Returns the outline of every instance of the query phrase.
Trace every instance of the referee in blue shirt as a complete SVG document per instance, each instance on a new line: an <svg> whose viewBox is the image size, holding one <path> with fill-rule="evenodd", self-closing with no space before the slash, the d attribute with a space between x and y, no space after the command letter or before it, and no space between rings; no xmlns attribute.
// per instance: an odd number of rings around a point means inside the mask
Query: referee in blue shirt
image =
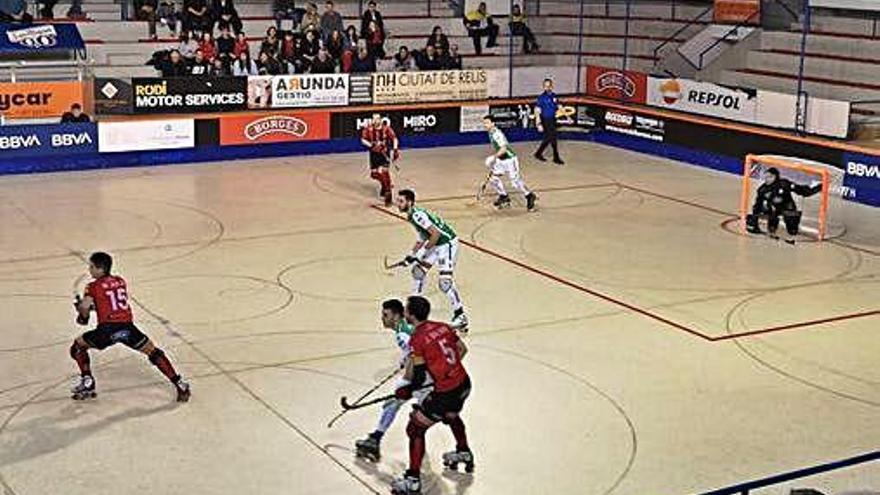
<svg viewBox="0 0 880 495"><path fill-rule="evenodd" d="M553 162L559 165L565 164L558 153L557 132L557 126L556 117L559 105L557 96L553 91L553 82L551 78L546 78L543 83L544 91L538 96L535 111L535 115L538 131L543 133L543 139L539 147L534 154L535 158L541 161L546 161L543 154L548 145L552 146L554 158Z"/></svg>

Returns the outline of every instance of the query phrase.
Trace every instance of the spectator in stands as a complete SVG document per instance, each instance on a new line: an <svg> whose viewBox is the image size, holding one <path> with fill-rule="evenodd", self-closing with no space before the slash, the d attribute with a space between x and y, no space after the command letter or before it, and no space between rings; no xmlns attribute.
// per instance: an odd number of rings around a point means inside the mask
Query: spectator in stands
<svg viewBox="0 0 880 495"><path fill-rule="evenodd" d="M48 20L54 19L54 8L58 0L39 0L35 3L44 5L39 12L41 18Z"/></svg>
<svg viewBox="0 0 880 495"><path fill-rule="evenodd" d="M173 49L170 53L167 59L162 60L157 67L160 71L163 77L182 77L188 75L189 71L186 63L182 56L180 51Z"/></svg>
<svg viewBox="0 0 880 495"><path fill-rule="evenodd" d="M443 64L439 57L435 48L433 45L427 45L423 52L416 57L416 63L420 71L421 70L443 70Z"/></svg>
<svg viewBox="0 0 880 495"><path fill-rule="evenodd" d="M73 103L71 106L69 111L64 113L61 118L61 123L86 123L91 122L90 117L82 111L82 106L78 103Z"/></svg>
<svg viewBox="0 0 880 495"><path fill-rule="evenodd" d="M296 30L302 18L303 13L303 9L296 9L294 0L273 0L273 5L272 9L277 31L278 30L282 30L282 21L286 19L291 20L291 30Z"/></svg>
<svg viewBox="0 0 880 495"><path fill-rule="evenodd" d="M344 35L340 31L336 30L331 33L329 40L327 40L326 47L330 55L333 59L338 61L342 59L342 55L346 45Z"/></svg>
<svg viewBox="0 0 880 495"><path fill-rule="evenodd" d="M224 63L229 64L234 58L234 52L236 41L230 30L230 26L224 26L221 30L220 36L216 38L216 45L217 57L224 61Z"/></svg>
<svg viewBox="0 0 880 495"><path fill-rule="evenodd" d="M258 70L260 75L278 75L282 73L282 69L280 64L274 56L274 54L266 51L261 51L257 64Z"/></svg>
<svg viewBox="0 0 880 495"><path fill-rule="evenodd" d="M331 58L328 52L325 48L321 48L315 58L311 61L310 73L315 74L331 74L336 72L336 61Z"/></svg>
<svg viewBox="0 0 880 495"><path fill-rule="evenodd" d="M148 25L148 35L151 40L155 40L158 39L156 28L157 18L158 0L137 0L135 3L135 15L138 20L146 21Z"/></svg>
<svg viewBox="0 0 880 495"><path fill-rule="evenodd" d="M71 5L66 13L66 17L72 19L85 19L86 15L82 9L82 0L72 0Z"/></svg>
<svg viewBox="0 0 880 495"><path fill-rule="evenodd" d="M497 37L499 32L499 28L493 21L492 17L487 10L486 2L480 2L477 9L467 13L464 19L464 23L474 44L475 52L478 55L482 54L481 37L488 37L486 47L491 48L497 46Z"/></svg>
<svg viewBox="0 0 880 495"><path fill-rule="evenodd" d="M218 29L222 29L226 26L230 26L236 34L242 30L242 22L234 5L234 0L213 0L212 16L217 20Z"/></svg>
<svg viewBox="0 0 880 495"><path fill-rule="evenodd" d="M184 31L191 32L195 31L200 33L206 31L213 31L213 21L211 16L211 12L206 3L206 0L184 0L184 4L183 19L182 23Z"/></svg>
<svg viewBox="0 0 880 495"><path fill-rule="evenodd" d="M317 5L313 2L308 2L305 13L300 24L300 32L304 33L306 31L310 29L320 29L321 18L318 12Z"/></svg>
<svg viewBox="0 0 880 495"><path fill-rule="evenodd" d="M375 22L384 35L385 31L384 22L382 15L377 9L376 1L372 0L368 2L368 9L363 13L361 21L361 28L360 32L362 37L367 37L368 30L370 22Z"/></svg>
<svg viewBox="0 0 880 495"><path fill-rule="evenodd" d="M444 60L444 69L449 70L462 70L462 58L459 53L459 49L458 45L454 43L450 45L450 52Z"/></svg>
<svg viewBox="0 0 880 495"><path fill-rule="evenodd" d="M283 31L283 38L280 43L278 57L279 62L283 64L293 60L298 50L298 45L296 40L292 31Z"/></svg>
<svg viewBox="0 0 880 495"><path fill-rule="evenodd" d="M180 37L180 41L177 49L184 59L188 61L194 58L195 53L199 46L196 37L191 32L183 31Z"/></svg>
<svg viewBox="0 0 880 495"><path fill-rule="evenodd" d="M394 65L393 68L394 71L412 71L419 70L414 59L407 46L401 46L397 54L393 58Z"/></svg>
<svg viewBox="0 0 880 495"><path fill-rule="evenodd" d="M241 53L248 53L250 56L250 51L249 46L246 35L243 31L237 34L234 48L233 50L233 54L236 59L240 58Z"/></svg>
<svg viewBox="0 0 880 495"><path fill-rule="evenodd" d="M337 30L341 31L345 29L342 16L335 10L333 0L327 0L325 4L325 11L320 20L320 29L321 39L324 40L328 39L333 30Z"/></svg>
<svg viewBox="0 0 880 495"><path fill-rule="evenodd" d="M370 55L367 47L362 43L358 48L357 54L352 61L351 68L351 73L369 73L376 72L376 59Z"/></svg>
<svg viewBox="0 0 880 495"><path fill-rule="evenodd" d="M288 67L288 73L295 74L303 74L308 73L311 69L312 60L304 55L302 48L303 39L299 38L296 38L296 45L295 54Z"/></svg>
<svg viewBox="0 0 880 495"><path fill-rule="evenodd" d="M278 38L278 34L277 30L273 25L266 30L266 36L263 40L261 44L260 52L267 52L275 56L279 51L280 47L280 42Z"/></svg>
<svg viewBox="0 0 880 495"><path fill-rule="evenodd" d="M305 37L302 42L300 52L307 58L311 60L316 57L321 47L321 42L318 35L318 32L314 30L310 30L305 33Z"/></svg>
<svg viewBox="0 0 880 495"><path fill-rule="evenodd" d="M259 74L258 68L255 62L250 58L249 51L241 51L232 66L232 74L235 76L255 76Z"/></svg>
<svg viewBox="0 0 880 495"><path fill-rule="evenodd" d="M0 22L19 23L24 23L29 24L33 22L33 16L27 12L27 5L25 0L0 0Z"/></svg>
<svg viewBox="0 0 880 495"><path fill-rule="evenodd" d="M385 59L385 54L384 45L385 39L383 31L379 27L377 23L371 22L368 27L367 34L365 38L368 50L373 57L377 59Z"/></svg>
<svg viewBox="0 0 880 495"><path fill-rule="evenodd" d="M357 48L360 40L361 39L354 25L349 25L345 31L345 50L349 50L353 52L357 52Z"/></svg>
<svg viewBox="0 0 880 495"><path fill-rule="evenodd" d="M170 31L172 35L176 33L178 20L180 15L177 11L174 0L164 0L159 3L156 15L160 23L166 26Z"/></svg>
<svg viewBox="0 0 880 495"><path fill-rule="evenodd" d="M222 59L218 57L213 60L212 69L211 75L217 77L222 77L231 76L231 70L229 65Z"/></svg>
<svg viewBox="0 0 880 495"><path fill-rule="evenodd" d="M213 61L217 56L217 49L213 35L209 32L204 32L201 39L199 43L199 49L202 53L205 60L209 63L213 63Z"/></svg>
<svg viewBox="0 0 880 495"><path fill-rule="evenodd" d="M533 33L526 23L526 17L518 4L515 4L512 9L510 17L509 27L513 36L523 36L523 51L527 54L537 52L540 48Z"/></svg>
<svg viewBox="0 0 880 495"><path fill-rule="evenodd" d="M432 34L427 38L426 46L433 45L438 52L443 56L449 53L449 41L447 37L443 32L441 26L437 25L433 28Z"/></svg>
<svg viewBox="0 0 880 495"><path fill-rule="evenodd" d="M189 74L193 76L206 76L211 74L211 66L209 62L205 57L203 52L200 49L195 51L195 56L189 67Z"/></svg>

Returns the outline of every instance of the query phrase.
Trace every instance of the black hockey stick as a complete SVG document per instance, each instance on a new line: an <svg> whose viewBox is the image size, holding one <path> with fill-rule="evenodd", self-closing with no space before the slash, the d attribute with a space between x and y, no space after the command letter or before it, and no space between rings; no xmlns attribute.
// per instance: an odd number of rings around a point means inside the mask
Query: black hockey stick
<svg viewBox="0 0 880 495"><path fill-rule="evenodd" d="M393 372L384 378L377 384L359 397L354 403L357 404L375 391L390 380L399 374L401 368L396 368ZM327 427L331 428L334 423L346 413L349 411L343 405L343 411L342 411L329 421ZM345 403L346 399L343 395L342 402Z"/></svg>
<svg viewBox="0 0 880 495"><path fill-rule="evenodd" d="M366 402L359 402L357 401L353 404L349 404L346 397L343 396L340 401L341 405L346 412L352 410L360 409L366 407L387 401L388 400L396 398L396 394L392 393ZM432 384L414 390L414 392L425 390L433 386Z"/></svg>
<svg viewBox="0 0 880 495"><path fill-rule="evenodd" d="M408 266L410 264L406 258L400 260L389 264L389 259L387 255L383 259L383 265L384 269L389 271L394 269Z"/></svg>

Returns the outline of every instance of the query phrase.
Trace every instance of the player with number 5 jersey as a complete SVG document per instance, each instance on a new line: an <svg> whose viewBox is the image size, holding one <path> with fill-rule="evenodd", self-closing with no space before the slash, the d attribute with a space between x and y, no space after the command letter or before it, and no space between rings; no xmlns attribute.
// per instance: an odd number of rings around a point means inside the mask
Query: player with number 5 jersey
<svg viewBox="0 0 880 495"><path fill-rule="evenodd" d="M77 312L76 322L81 325L88 325L91 311L96 311L98 322L96 329L84 333L75 339L70 349L70 355L77 363L81 376L72 391L72 398L77 401L96 397L95 381L91 371L89 349L102 350L119 343L146 355L151 363L159 369L175 387L178 402L187 402L190 397L190 387L175 370L165 353L134 325L127 284L122 277L111 274L112 258L108 253L96 252L89 257L89 272L94 280L88 284L82 297L77 296L74 306Z"/></svg>

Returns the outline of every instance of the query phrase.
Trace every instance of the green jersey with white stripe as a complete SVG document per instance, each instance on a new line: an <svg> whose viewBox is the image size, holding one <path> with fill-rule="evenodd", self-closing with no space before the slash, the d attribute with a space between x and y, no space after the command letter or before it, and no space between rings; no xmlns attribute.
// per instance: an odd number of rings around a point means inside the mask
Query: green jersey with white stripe
<svg viewBox="0 0 880 495"><path fill-rule="evenodd" d="M501 157L502 161L516 157L516 154L510 145L503 132L499 128L495 127L489 133L490 141L496 153L502 148L506 147L506 153Z"/></svg>
<svg viewBox="0 0 880 495"><path fill-rule="evenodd" d="M409 343L414 330L414 326L409 324L402 318L394 330L396 343L404 353L408 354L410 350Z"/></svg>
<svg viewBox="0 0 880 495"><path fill-rule="evenodd" d="M430 238L430 227L436 228L440 233L440 238L436 245L443 245L448 243L457 237L453 229L448 225L438 215L423 208L413 206L410 211L408 217L409 222L413 225L422 240L426 240Z"/></svg>

